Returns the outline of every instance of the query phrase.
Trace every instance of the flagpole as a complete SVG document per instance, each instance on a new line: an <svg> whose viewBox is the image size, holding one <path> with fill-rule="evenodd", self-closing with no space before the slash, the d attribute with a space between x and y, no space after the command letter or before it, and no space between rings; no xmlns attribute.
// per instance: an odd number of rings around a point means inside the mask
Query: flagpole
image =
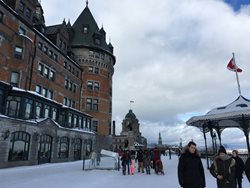
<svg viewBox="0 0 250 188"><path fill-rule="evenodd" d="M238 72L239 71L235 70L237 83L239 94L241 97L241 92L240 85L239 81ZM236 66L237 67L235 59L235 57L234 53L232 53L233 55L233 60Z"/></svg>

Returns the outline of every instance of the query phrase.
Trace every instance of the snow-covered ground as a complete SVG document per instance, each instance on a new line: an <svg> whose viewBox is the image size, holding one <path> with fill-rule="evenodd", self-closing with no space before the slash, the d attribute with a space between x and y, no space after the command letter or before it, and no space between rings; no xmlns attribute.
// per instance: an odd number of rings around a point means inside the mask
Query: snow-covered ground
<svg viewBox="0 0 250 188"><path fill-rule="evenodd" d="M168 157L162 157L163 162L164 166L165 176L157 175L153 173L151 175L141 174L135 173L135 175L129 175L123 176L121 171L107 170L98 170L82 171L82 161L71 162L65 163L47 164L35 166L20 167L5 169L0 169L0 188L97 188L101 187L114 188L136 188L140 187L147 188L156 188L161 187L176 188L180 187L178 183L177 172L178 158L174 155L170 161ZM206 163L207 162L203 161L206 175L206 180L207 188L216 188L215 179L211 176L209 172L206 168ZM244 175L243 184L243 188L249 188L250 185L245 176Z"/></svg>

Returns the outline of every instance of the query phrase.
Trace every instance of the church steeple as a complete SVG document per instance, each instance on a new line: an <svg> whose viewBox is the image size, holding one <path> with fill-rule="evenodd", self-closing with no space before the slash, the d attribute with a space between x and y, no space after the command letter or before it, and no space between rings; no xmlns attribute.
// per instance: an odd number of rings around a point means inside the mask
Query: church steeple
<svg viewBox="0 0 250 188"><path fill-rule="evenodd" d="M158 145L162 145L162 142L161 133L159 132Z"/></svg>

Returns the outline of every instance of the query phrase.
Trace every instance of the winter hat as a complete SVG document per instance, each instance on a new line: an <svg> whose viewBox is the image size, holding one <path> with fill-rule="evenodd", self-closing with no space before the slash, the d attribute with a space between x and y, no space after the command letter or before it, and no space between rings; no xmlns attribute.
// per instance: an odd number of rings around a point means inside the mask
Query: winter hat
<svg viewBox="0 0 250 188"><path fill-rule="evenodd" d="M222 146L220 146L218 153L223 153L227 154L226 149Z"/></svg>

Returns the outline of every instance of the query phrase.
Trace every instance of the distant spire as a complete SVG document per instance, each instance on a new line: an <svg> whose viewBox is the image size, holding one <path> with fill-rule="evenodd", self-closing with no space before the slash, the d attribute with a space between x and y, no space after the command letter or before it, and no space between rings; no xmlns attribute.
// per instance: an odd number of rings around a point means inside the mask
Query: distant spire
<svg viewBox="0 0 250 188"><path fill-rule="evenodd" d="M88 7L88 0L86 0L86 7Z"/></svg>
<svg viewBox="0 0 250 188"><path fill-rule="evenodd" d="M111 43L111 37L109 37L109 43Z"/></svg>

